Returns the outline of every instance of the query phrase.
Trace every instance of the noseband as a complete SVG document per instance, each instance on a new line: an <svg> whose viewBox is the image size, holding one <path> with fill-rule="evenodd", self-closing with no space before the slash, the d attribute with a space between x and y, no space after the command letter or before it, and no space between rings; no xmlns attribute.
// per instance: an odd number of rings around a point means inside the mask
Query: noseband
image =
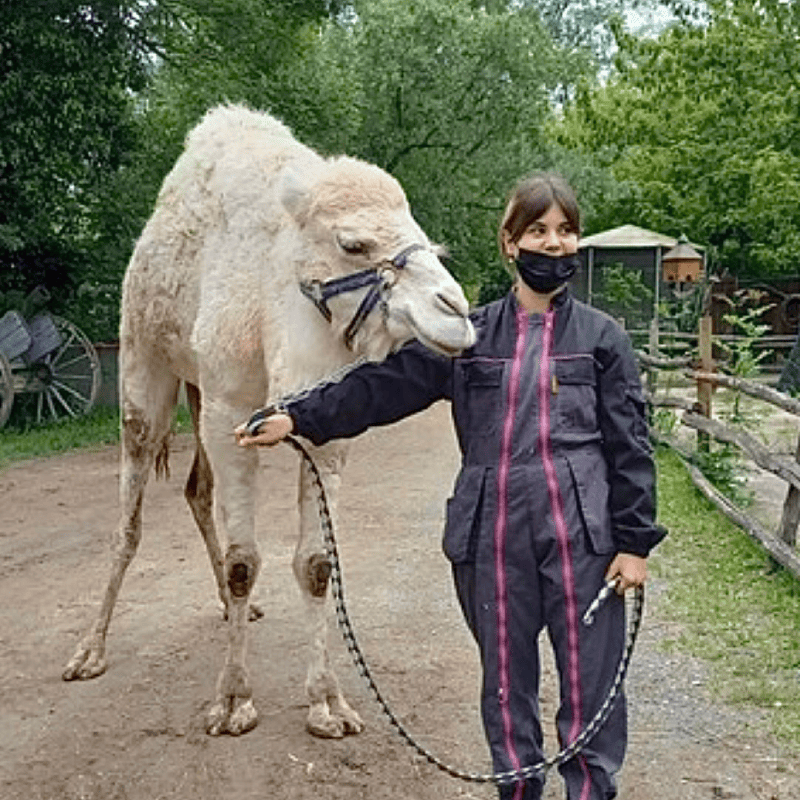
<svg viewBox="0 0 800 800"><path fill-rule="evenodd" d="M352 349L352 341L374 307L379 304L385 309L389 291L396 281L396 273L405 267L411 254L417 250L426 249L422 244L412 244L390 259L380 265L341 277L323 281L314 280L300 282L300 289L305 296L312 300L325 319L330 322L333 316L327 303L329 299L337 295L370 286L344 333L344 341L348 349Z"/></svg>

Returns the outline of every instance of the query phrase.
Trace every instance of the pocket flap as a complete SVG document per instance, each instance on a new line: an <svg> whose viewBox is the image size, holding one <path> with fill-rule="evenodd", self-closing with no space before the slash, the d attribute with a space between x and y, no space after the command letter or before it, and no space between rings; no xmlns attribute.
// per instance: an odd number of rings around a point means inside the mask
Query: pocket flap
<svg viewBox="0 0 800 800"><path fill-rule="evenodd" d="M612 534L608 504L609 498L609 488L607 478L607 470L604 462L595 458L584 458L572 456L566 458L569 467L579 504L581 514L592 551L599 555L613 553L617 548Z"/></svg>
<svg viewBox="0 0 800 800"><path fill-rule="evenodd" d="M496 387L501 385L502 381L504 366L503 361L496 361L488 360L472 360L463 362L464 376L466 384L471 387L480 386L489 386Z"/></svg>
<svg viewBox="0 0 800 800"><path fill-rule="evenodd" d="M452 563L467 563L475 560L478 534L483 505L486 477L486 469L482 467L466 467L458 476L452 497L447 500L446 517L443 544L444 553Z"/></svg>
<svg viewBox="0 0 800 800"><path fill-rule="evenodd" d="M556 358L554 361L554 368L556 377L559 383L567 385L574 384L582 385L596 383L595 363L593 357L589 355L584 355L567 358Z"/></svg>

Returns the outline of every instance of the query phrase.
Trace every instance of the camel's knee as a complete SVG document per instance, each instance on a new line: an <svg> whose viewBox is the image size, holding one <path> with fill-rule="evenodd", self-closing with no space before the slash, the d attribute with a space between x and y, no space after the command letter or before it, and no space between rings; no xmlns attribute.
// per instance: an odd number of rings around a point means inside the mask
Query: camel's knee
<svg viewBox="0 0 800 800"><path fill-rule="evenodd" d="M303 589L309 592L312 597L321 598L326 594L332 570L331 562L325 554L316 553L296 559L294 566L297 579Z"/></svg>
<svg viewBox="0 0 800 800"><path fill-rule="evenodd" d="M225 572L228 587L233 598L244 598L249 596L255 582L260 566L260 558L254 545L231 545L228 549L225 559Z"/></svg>

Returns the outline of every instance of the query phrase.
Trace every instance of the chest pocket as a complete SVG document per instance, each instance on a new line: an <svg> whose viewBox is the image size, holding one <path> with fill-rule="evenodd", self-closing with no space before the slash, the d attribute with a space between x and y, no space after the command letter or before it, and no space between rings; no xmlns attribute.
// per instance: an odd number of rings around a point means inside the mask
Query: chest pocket
<svg viewBox="0 0 800 800"><path fill-rule="evenodd" d="M466 421L465 429L473 436L483 436L497 433L502 407L504 361L487 360L468 360L461 363L461 390L460 405Z"/></svg>
<svg viewBox="0 0 800 800"><path fill-rule="evenodd" d="M570 431L593 432L597 430L596 396L596 375L594 359L591 355L563 358L554 358L554 388L558 421L563 430Z"/></svg>

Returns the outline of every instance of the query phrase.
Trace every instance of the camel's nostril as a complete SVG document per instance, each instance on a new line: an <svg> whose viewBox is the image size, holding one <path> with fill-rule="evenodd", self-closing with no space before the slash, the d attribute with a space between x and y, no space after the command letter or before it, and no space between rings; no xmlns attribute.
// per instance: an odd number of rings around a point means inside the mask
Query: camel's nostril
<svg viewBox="0 0 800 800"><path fill-rule="evenodd" d="M452 314L463 317L467 315L468 311L468 307L466 301L463 297L459 297L451 293L441 292L437 292L436 299L440 307L444 310Z"/></svg>

